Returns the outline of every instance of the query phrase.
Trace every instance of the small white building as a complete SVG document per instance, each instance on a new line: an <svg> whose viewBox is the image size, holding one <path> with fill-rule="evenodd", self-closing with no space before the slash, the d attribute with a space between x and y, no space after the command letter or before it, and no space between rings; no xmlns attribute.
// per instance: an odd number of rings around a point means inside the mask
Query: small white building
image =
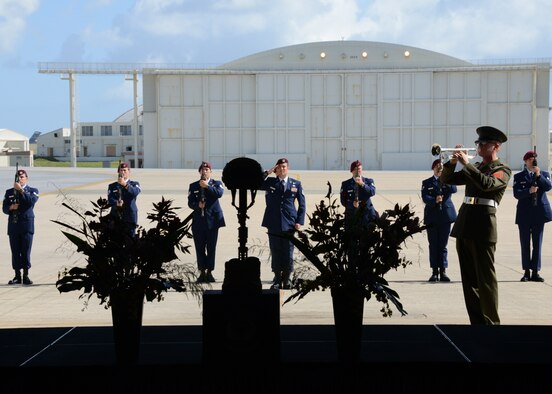
<svg viewBox="0 0 552 394"><path fill-rule="evenodd" d="M134 142L133 119L133 110L129 110L111 122L81 122L77 124L77 153L78 161L110 161L118 159L130 162L134 168ZM59 160L71 160L71 133L69 128L61 128L39 136L37 140L37 157L53 157ZM142 152L143 140L141 107L140 106L138 121L139 126L138 147L139 166L142 166Z"/></svg>
<svg viewBox="0 0 552 394"><path fill-rule="evenodd" d="M29 139L25 136L12 130L6 129L0 129L0 167L15 166L17 163L22 166L31 167L33 164L33 153L29 149Z"/></svg>

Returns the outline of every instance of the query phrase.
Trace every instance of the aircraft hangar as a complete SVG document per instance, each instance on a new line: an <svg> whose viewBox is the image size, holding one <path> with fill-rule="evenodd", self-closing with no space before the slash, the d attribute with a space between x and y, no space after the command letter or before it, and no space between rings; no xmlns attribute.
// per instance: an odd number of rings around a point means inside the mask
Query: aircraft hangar
<svg viewBox="0 0 552 394"><path fill-rule="evenodd" d="M453 147L459 143L472 148L476 138L475 129L481 125L491 125L505 131L509 140L502 148L500 156L514 169L521 169L523 154L535 146L539 152L548 152L550 61L470 62L427 50L395 44L359 41L337 41L310 43L278 48L255 54L209 69L142 69L143 80L144 168L197 168L203 159L211 162L214 168L221 168L233 158L246 156L258 160L265 169L272 166L278 157L288 157L291 168L309 170L348 170L349 162L360 159L367 170L427 170L433 159L430 152L432 144L437 143L444 147ZM541 168L549 168L548 155L542 155Z"/></svg>

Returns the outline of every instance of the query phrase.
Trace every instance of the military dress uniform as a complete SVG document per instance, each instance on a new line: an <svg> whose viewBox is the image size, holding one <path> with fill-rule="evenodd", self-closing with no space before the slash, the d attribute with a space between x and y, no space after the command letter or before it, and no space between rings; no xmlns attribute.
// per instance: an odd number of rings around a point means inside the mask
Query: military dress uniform
<svg viewBox="0 0 552 394"><path fill-rule="evenodd" d="M193 211L192 231L196 253L198 267L200 274L201 281L207 280L214 283L211 272L215 267L215 255L219 228L225 226L225 222L222 209L219 200L223 196L224 188L222 182L213 179L209 179L207 188L203 190L200 186L200 181L193 182L189 185L188 200L188 205ZM205 203L205 209L200 209L199 204L202 199Z"/></svg>
<svg viewBox="0 0 552 394"><path fill-rule="evenodd" d="M459 171L455 173L455 164L446 161L440 179L444 184L465 185L465 196L450 236L456 238L456 247L459 259L464 297L471 324L500 324L498 312L498 288L496 274L494 266L494 256L497 239L497 231L496 210L506 190L511 174L511 169L498 158L490 163L468 163ZM481 141L492 141L505 142L508 138L500 131L488 126L484 126L477 129Z"/></svg>
<svg viewBox="0 0 552 394"><path fill-rule="evenodd" d="M138 218L138 210L137 208L136 199L141 190L140 184L136 181L128 180L126 187L123 187L117 182L110 183L108 187L108 202L111 207L110 215L120 215L123 221L128 224L130 233L134 234L137 226ZM124 202L121 210L117 205L120 198Z"/></svg>
<svg viewBox="0 0 552 394"><path fill-rule="evenodd" d="M266 208L264 214L262 222L262 226L267 228L268 232L270 250L272 258L271 267L276 279L281 277L283 283L287 283L293 270L293 243L286 239L277 235L283 232L293 232L296 224L304 225L305 213L305 199L301 182L295 179L288 177L283 180L277 177L265 178L260 189L265 191ZM295 202L299 205L296 207Z"/></svg>
<svg viewBox="0 0 552 394"><path fill-rule="evenodd" d="M340 201L342 206L345 207L345 221L346 225L349 224L354 217L357 211L361 206L364 209L360 224L365 225L372 221L377 217L377 213L370 198L376 194L376 188L373 179L364 177L361 178L364 185L360 186L356 183L354 177L342 182L340 193ZM356 200L360 203L359 208L355 208L353 204Z"/></svg>
<svg viewBox="0 0 552 394"><path fill-rule="evenodd" d="M522 268L527 273L523 276L522 281L531 280L535 280L539 277L537 273L541 268L541 251L544 227L544 224L552 220L552 213L549 201L546 192L552 189L552 185L549 172L543 171L540 172L540 176L536 177L537 192L535 198L529 193L533 180L533 173L526 168L524 170L514 175L513 191L514 197L518 200L517 205L515 222L518 226L520 239L521 248ZM529 270L533 270L533 274L530 278L528 274ZM531 254L531 240L533 245L533 249Z"/></svg>
<svg viewBox="0 0 552 394"><path fill-rule="evenodd" d="M9 284L16 284L20 283L29 284L33 284L28 275L28 271L31 267L31 254L34 232L34 207L39 197L39 190L24 184L22 192L18 192L13 188L6 190L3 202L3 212L9 216L8 221L8 233L12 257L12 267L15 272L15 278ZM18 209L14 211L10 211L10 205L17 202L19 205ZM21 270L23 270L23 278L21 278Z"/></svg>
<svg viewBox="0 0 552 394"><path fill-rule="evenodd" d="M422 183L422 187L421 191L422 199L425 204L424 211L424 223L428 226L427 231L429 246L429 252L430 266L433 271L432 278L437 279L440 272L442 281L450 281L444 272L448 266L448 253L447 246L451 228L451 224L455 221L457 216L455 208L451 198L452 194L457 192L457 187L453 185L442 184L438 177L433 175L429 178L425 179ZM436 203L436 197L440 194L443 198L442 203Z"/></svg>

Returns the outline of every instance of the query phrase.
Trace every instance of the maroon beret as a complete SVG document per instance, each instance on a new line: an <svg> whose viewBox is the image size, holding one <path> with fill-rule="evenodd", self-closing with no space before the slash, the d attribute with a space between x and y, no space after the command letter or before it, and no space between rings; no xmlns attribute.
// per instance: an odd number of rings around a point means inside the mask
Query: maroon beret
<svg viewBox="0 0 552 394"><path fill-rule="evenodd" d="M127 163L123 162L119 164L117 171L118 173L121 169L128 168L129 168L129 165Z"/></svg>
<svg viewBox="0 0 552 394"><path fill-rule="evenodd" d="M287 158L280 158L276 163L276 165L284 164L285 163L289 163Z"/></svg>
<svg viewBox="0 0 552 394"><path fill-rule="evenodd" d="M354 161L353 161L350 166L350 172L354 171L353 170L359 166L362 166L362 162L358 160Z"/></svg>
<svg viewBox="0 0 552 394"><path fill-rule="evenodd" d="M536 152L532 151L527 151L523 157L523 161L525 161L529 159L530 158L536 158L538 156Z"/></svg>
<svg viewBox="0 0 552 394"><path fill-rule="evenodd" d="M203 161L199 167L198 170L198 172L201 172L202 168L207 168L212 169L211 164L209 162Z"/></svg>
<svg viewBox="0 0 552 394"><path fill-rule="evenodd" d="M29 177L28 176L25 170L24 169L20 169L17 171L17 175L19 176L24 175L25 177Z"/></svg>
<svg viewBox="0 0 552 394"><path fill-rule="evenodd" d="M439 159L435 159L437 160L434 160L431 166L432 171L435 167L436 166L441 163L441 160Z"/></svg>

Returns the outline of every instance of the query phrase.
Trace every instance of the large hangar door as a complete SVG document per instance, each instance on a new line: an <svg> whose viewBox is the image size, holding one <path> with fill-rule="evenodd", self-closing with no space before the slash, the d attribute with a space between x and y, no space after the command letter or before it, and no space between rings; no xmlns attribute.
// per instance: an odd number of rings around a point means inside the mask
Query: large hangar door
<svg viewBox="0 0 552 394"><path fill-rule="evenodd" d="M378 77L376 73L371 74L347 74L345 80L345 168L348 168L348 164L356 160L362 161L364 169L375 170L380 170L380 164L378 156L377 141L377 99Z"/></svg>
<svg viewBox="0 0 552 394"><path fill-rule="evenodd" d="M311 80L311 147L309 169L320 170L341 170L345 167L343 157L344 153L343 134L343 75L312 75Z"/></svg>

